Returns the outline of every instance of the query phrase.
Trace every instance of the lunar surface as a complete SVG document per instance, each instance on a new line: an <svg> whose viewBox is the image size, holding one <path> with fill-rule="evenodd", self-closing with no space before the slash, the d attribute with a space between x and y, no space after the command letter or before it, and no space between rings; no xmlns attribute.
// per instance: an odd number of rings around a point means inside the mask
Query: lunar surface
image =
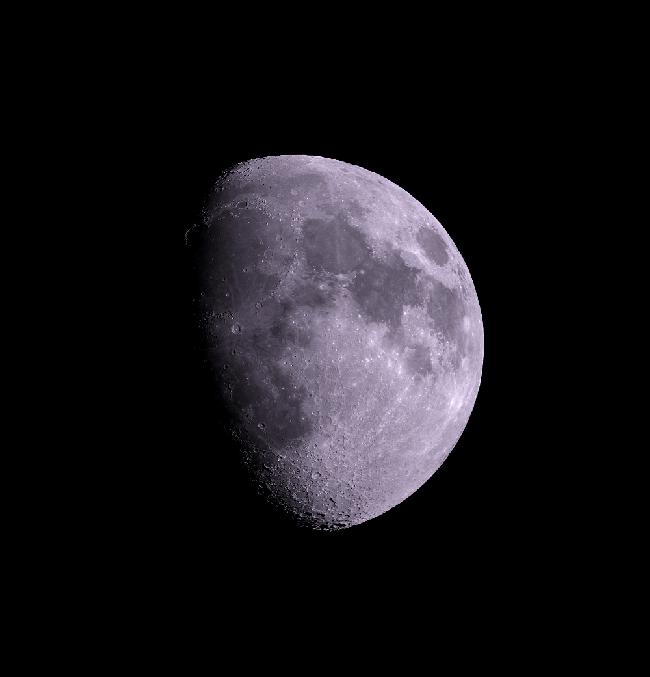
<svg viewBox="0 0 650 677"><path fill-rule="evenodd" d="M187 231L186 238L200 286L196 311L214 384L222 405L215 416L225 420L252 478L267 498L300 525L329 530L354 526L386 512L417 490L438 469L457 442L470 416L479 388L483 357L483 326L476 292L463 258L441 225L419 202L391 181L357 166L322 157L280 156L257 159L235 166L218 180L204 211L203 222Z"/></svg>

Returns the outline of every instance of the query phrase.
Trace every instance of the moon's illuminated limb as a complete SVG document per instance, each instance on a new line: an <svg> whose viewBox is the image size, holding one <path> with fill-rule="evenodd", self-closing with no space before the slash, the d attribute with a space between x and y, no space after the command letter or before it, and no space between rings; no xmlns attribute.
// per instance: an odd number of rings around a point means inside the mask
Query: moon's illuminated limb
<svg viewBox="0 0 650 677"><path fill-rule="evenodd" d="M230 417L231 426L254 477L271 499L302 523L317 528L342 528L373 518L402 501L429 478L450 452L467 422L478 391L483 357L483 330L476 292L464 261L444 229L422 205L395 184L361 168L320 157L284 156L253 160L233 168L216 185L202 226L187 233L201 279L200 314L216 384Z"/></svg>

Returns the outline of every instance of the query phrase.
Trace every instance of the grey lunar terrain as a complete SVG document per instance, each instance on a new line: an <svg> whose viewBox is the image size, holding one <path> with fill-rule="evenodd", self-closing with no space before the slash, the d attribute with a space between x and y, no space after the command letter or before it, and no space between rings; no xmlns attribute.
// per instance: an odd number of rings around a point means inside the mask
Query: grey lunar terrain
<svg viewBox="0 0 650 677"><path fill-rule="evenodd" d="M451 451L468 421L479 387L483 356L483 329L476 291L462 257L441 225L420 203L395 184L365 169L323 157L279 156L252 160L234 167L216 183L201 224L189 230L185 240L192 251L201 286L198 311L208 357L229 426L252 476L269 499L303 525L321 529L343 528L366 521L397 505L429 479Z"/></svg>

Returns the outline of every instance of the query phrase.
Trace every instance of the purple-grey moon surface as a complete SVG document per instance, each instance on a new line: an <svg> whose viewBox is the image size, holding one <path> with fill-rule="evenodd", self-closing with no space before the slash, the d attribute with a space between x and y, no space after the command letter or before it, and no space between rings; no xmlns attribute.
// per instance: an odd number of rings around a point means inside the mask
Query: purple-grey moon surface
<svg viewBox="0 0 650 677"><path fill-rule="evenodd" d="M252 479L268 499L301 525L328 530L348 527L372 519L402 502L432 476L456 444L470 416L479 388L483 357L483 328L478 298L466 264L446 231L425 207L393 182L363 168L321 157L287 155L255 159L235 166L218 179L203 214L203 222L190 229L186 236L200 284L196 310L214 385L224 406L214 416L225 418Z"/></svg>

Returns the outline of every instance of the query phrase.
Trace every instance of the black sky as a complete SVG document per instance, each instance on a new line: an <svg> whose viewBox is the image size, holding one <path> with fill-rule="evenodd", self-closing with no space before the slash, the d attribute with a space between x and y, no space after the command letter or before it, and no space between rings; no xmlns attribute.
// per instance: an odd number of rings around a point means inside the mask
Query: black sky
<svg viewBox="0 0 650 677"><path fill-rule="evenodd" d="M163 284L153 284L143 304L151 325L140 353L154 392L142 412L152 431L133 462L135 488L144 480L139 517L144 547L186 568L197 567L199 581L215 566L254 573L260 565L267 576L304 576L305 567L361 568L372 581L412 568L436 576L455 571L484 577L515 565L520 572L556 556L568 538L559 506L564 484L562 466L571 446L554 392L563 375L553 371L565 310L556 303L559 276L566 270L553 226L566 189L566 170L559 158L558 133L566 138L565 122L529 92L481 89L464 93L410 100L367 98L363 90L311 91L306 98L263 89L222 92L204 83L203 88L157 99L152 113L133 124L142 132L143 181L140 192L148 203L142 229L151 236L152 262ZM467 428L442 468L415 494L383 516L341 532L322 533L291 529L267 513L236 475L235 449L216 432L207 388L200 375L187 316L189 295L183 249L184 232L200 219L204 199L218 175L234 163L275 154L322 155L364 167L386 177L408 191L440 220L466 261L478 293L485 329L485 355L481 389Z"/></svg>

